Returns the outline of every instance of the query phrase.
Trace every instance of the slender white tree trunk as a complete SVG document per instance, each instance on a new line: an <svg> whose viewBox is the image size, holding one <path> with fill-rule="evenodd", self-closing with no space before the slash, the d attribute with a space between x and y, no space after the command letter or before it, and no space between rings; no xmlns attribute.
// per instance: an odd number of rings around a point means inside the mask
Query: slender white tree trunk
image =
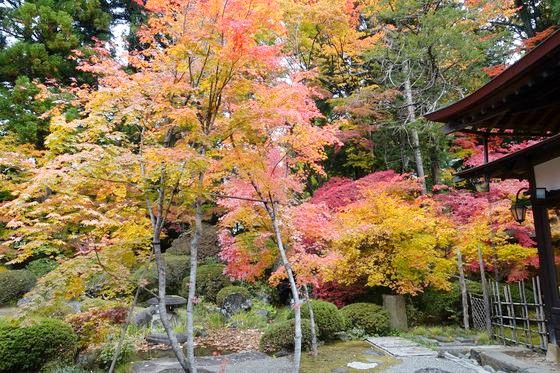
<svg viewBox="0 0 560 373"><path fill-rule="evenodd" d="M307 285L304 285L304 294L308 309L311 331L311 350L312 356L317 356L318 354L317 338L316 327L312 305L311 305L309 293Z"/></svg>
<svg viewBox="0 0 560 373"><path fill-rule="evenodd" d="M294 339L294 350L293 367L292 371L295 373L299 372L301 357L302 334L301 325L301 304L298 290L293 273L284 248L278 221L276 207L274 201L271 201L272 206L269 212L270 217L271 217L278 247L285 270L286 270L294 303L295 324Z"/></svg>
<svg viewBox="0 0 560 373"><path fill-rule="evenodd" d="M191 372L195 373L197 372L195 355L194 352L194 303L196 295L196 275L197 271L198 249L203 231L202 224L202 202L200 198L197 198L195 205L195 222L193 234L190 247L190 268L188 294L187 305L187 356ZM199 184L202 184L203 180L203 173L199 177Z"/></svg>
<svg viewBox="0 0 560 373"><path fill-rule="evenodd" d="M189 367L182 350L178 342L170 324L165 303L166 291L166 278L165 265L161 250L161 244L158 233L156 232L153 239L153 248L157 267L158 277L158 294L159 300L158 305L158 309L161 321L164 328L170 341L171 346L174 353L181 366L185 372L189 372Z"/></svg>
<svg viewBox="0 0 560 373"><path fill-rule="evenodd" d="M468 330L470 328L469 321L469 311L468 300L467 289L464 272L463 265L462 255L460 249L457 249L457 256L459 276L459 282L461 291L463 311L463 320L464 328Z"/></svg>
<svg viewBox="0 0 560 373"><path fill-rule="evenodd" d="M426 194L427 192L425 177L424 165L420 145L418 131L414 128L410 129L412 145L416 164L417 175L420 180L422 189L422 194ZM410 79L410 69L409 64L407 61L403 68L405 76L404 88L405 98L408 114L407 122L412 123L416 121L415 105L414 102Z"/></svg>

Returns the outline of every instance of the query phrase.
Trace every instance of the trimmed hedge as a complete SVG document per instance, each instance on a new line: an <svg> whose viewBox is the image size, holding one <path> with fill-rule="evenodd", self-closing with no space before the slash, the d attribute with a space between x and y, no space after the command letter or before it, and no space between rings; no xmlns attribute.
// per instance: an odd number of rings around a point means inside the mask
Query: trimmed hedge
<svg viewBox="0 0 560 373"><path fill-rule="evenodd" d="M340 311L342 315L346 320L347 328L362 328L367 335L385 335L390 331L389 316L388 312L380 306L372 303L353 303L342 308Z"/></svg>
<svg viewBox="0 0 560 373"><path fill-rule="evenodd" d="M270 354L274 354L283 351L290 352L294 352L294 337L295 333L294 330L295 322L294 318L289 320L283 321L270 325L265 331L260 340L260 351ZM310 322L306 319L301 319L302 337L302 349L309 349L311 342Z"/></svg>
<svg viewBox="0 0 560 373"><path fill-rule="evenodd" d="M217 294L222 288L231 285L229 278L223 274L225 266L221 264L209 264L205 265L198 266L196 277L196 293L198 296L202 296L207 300L215 303ZM189 279L187 276L183 281L182 292L181 296L188 297L188 289Z"/></svg>
<svg viewBox="0 0 560 373"><path fill-rule="evenodd" d="M344 318L336 306L330 302L318 300L310 300L311 306L313 310L318 337L323 340L330 340L335 339L337 333L343 331L345 328L345 320ZM302 319L310 319L308 306L305 302L301 307L301 315ZM292 311L290 318L294 318L294 314Z"/></svg>
<svg viewBox="0 0 560 373"><path fill-rule="evenodd" d="M23 326L5 321L0 321L0 372L11 372L40 371L42 367L53 362L62 363L71 363L78 349L78 339L71 326L57 319L42 319L29 326Z"/></svg>
<svg viewBox="0 0 560 373"><path fill-rule="evenodd" d="M183 255L170 255L165 252L164 257L166 273L166 290L168 294L175 295L179 295L181 290L183 279L189 275L190 269L190 257ZM144 273L144 279L147 283L145 288L157 293L158 280L156 264L155 263L149 266L151 267ZM134 278L138 280L144 270L141 268L134 274ZM143 295L150 298L154 295L148 294Z"/></svg>
<svg viewBox="0 0 560 373"><path fill-rule="evenodd" d="M54 270L58 265L57 261L50 258L43 258L34 260L27 264L26 269L32 272L36 277L41 277L50 272Z"/></svg>
<svg viewBox="0 0 560 373"><path fill-rule="evenodd" d="M224 303L228 296L232 295L233 294L239 294L248 299L250 299L251 295L249 291L245 288L240 286L226 286L219 291L216 296L216 304L221 307Z"/></svg>
<svg viewBox="0 0 560 373"><path fill-rule="evenodd" d="M5 305L15 303L26 293L32 289L36 282L36 276L31 272L27 270L10 270L8 271L0 272L0 305Z"/></svg>

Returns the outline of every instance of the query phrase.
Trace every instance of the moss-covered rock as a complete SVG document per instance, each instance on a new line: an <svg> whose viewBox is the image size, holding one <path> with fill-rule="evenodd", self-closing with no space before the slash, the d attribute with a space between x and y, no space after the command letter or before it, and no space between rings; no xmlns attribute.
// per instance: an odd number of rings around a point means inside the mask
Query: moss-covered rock
<svg viewBox="0 0 560 373"><path fill-rule="evenodd" d="M251 295L249 291L245 288L240 286L227 286L223 288L217 293L216 300L216 304L221 307L229 296L231 295L238 294L244 298L246 299L250 299Z"/></svg>

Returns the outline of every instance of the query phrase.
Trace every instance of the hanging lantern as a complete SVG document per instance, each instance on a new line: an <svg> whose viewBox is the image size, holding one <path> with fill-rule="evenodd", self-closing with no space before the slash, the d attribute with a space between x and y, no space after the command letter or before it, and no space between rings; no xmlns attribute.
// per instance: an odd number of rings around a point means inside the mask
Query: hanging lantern
<svg viewBox="0 0 560 373"><path fill-rule="evenodd" d="M527 204L525 200L521 200L519 199L519 195L522 190L527 190L527 188L521 188L517 193L515 202L513 203L511 208L510 209L511 212L513 217L516 222L521 223L525 221L526 215L528 209Z"/></svg>

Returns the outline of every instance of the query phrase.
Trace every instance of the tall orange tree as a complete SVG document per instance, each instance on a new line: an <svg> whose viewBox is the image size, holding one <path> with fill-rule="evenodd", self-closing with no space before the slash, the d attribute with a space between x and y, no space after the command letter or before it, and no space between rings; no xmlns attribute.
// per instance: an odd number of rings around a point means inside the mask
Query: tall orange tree
<svg viewBox="0 0 560 373"><path fill-rule="evenodd" d="M296 190L301 175L285 177L276 191L270 177L260 167L276 149L295 169L305 164L314 164L323 158L322 146L331 142L330 130L311 126L311 119L318 115L309 90L298 77L290 77L284 65L285 59L278 44L284 32L276 3L267 1L225 1L219 0L182 2L169 0L142 2L150 17L148 23L138 34L143 49L128 55L129 69L124 69L100 47L91 59L77 55L83 69L99 76L100 86L94 90L86 88L78 91L76 104L81 110L81 118L67 123L62 116L55 118L62 130L51 137L53 147L60 145L78 152L98 148L100 157L85 160L82 167L97 179L129 183L138 200L144 202L152 228L152 246L158 269L159 285L158 290L160 314L175 353L184 370L195 371L193 331L193 312L198 242L202 232L202 209L204 201L212 196L212 187L225 176L244 175L246 181L253 177L271 218L277 216L277 199L282 198L287 191ZM169 210L189 206L193 216L194 233L191 247L190 280L187 310L188 356L184 356L165 317L165 268L160 239ZM291 175L293 170L279 165L273 175ZM275 232L279 232L278 221L275 217Z"/></svg>

